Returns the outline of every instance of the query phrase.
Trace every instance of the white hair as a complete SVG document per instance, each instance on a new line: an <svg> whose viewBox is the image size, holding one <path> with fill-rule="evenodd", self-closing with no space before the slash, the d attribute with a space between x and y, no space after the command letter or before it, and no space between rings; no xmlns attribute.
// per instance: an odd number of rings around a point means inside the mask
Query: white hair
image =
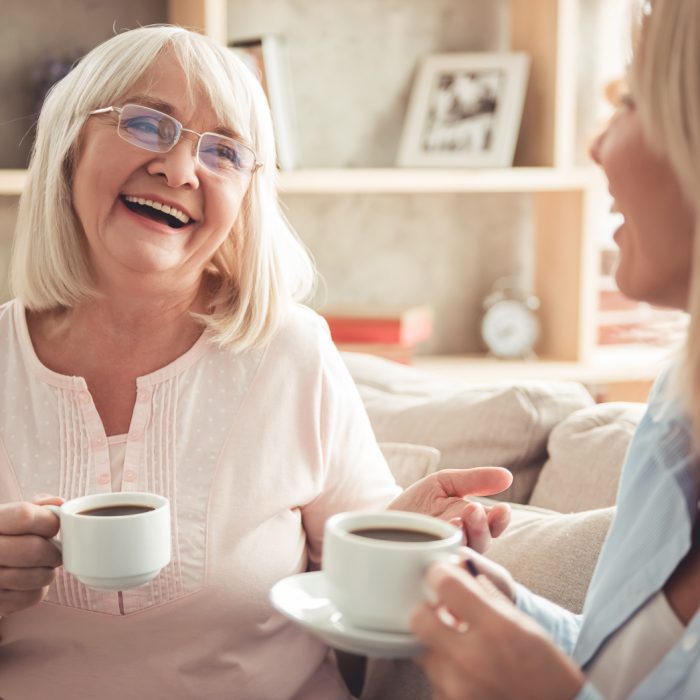
<svg viewBox="0 0 700 700"><path fill-rule="evenodd" d="M262 88L248 67L228 49L221 47L203 35L175 26L162 25L139 28L116 35L88 53L69 74L52 88L41 111L26 184L20 202L11 269L11 287L30 311L72 307L96 295L85 235L72 206L72 179L81 133L91 110L120 103L158 57L170 52L187 77L186 94L194 101L196 93L205 95L221 123L230 127L252 146L263 166L255 172L230 234L211 260L218 281L212 302L213 313L200 318L214 331L219 342L240 349L265 342L275 330L288 302L308 298L316 282L312 260L281 212L276 191L276 158L270 113Z"/></svg>
<svg viewBox="0 0 700 700"><path fill-rule="evenodd" d="M691 285L688 304L690 321L683 362L674 385L681 393L694 426L696 449L700 449L700 248L698 234L700 230L700 0L647 0L641 4L634 56L629 71L629 82L649 144L663 154L670 162L685 196L695 213L695 229Z"/></svg>

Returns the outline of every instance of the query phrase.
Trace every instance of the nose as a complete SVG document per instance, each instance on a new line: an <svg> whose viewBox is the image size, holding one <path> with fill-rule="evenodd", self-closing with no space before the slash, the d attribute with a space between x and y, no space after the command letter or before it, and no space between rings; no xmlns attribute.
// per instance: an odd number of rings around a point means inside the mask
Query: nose
<svg viewBox="0 0 700 700"><path fill-rule="evenodd" d="M601 166L601 151L605 136L607 131L607 127L598 132L598 133L593 139L589 146L588 152L590 157L597 165Z"/></svg>
<svg viewBox="0 0 700 700"><path fill-rule="evenodd" d="M146 166L149 174L163 177L169 187L176 188L186 186L196 190L199 186L199 179L197 173L198 166L195 151L197 141L190 138L188 134L183 133L177 144L168 152L159 154Z"/></svg>

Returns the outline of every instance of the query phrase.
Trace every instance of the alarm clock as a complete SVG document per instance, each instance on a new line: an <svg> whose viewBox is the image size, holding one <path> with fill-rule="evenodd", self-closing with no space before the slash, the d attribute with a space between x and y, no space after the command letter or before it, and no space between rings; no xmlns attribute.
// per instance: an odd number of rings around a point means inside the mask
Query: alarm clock
<svg viewBox="0 0 700 700"><path fill-rule="evenodd" d="M539 337L540 329L537 313L540 303L536 295L500 283L495 284L495 289L484 301L480 329L482 341L493 356L504 359L520 359L534 356L534 347Z"/></svg>

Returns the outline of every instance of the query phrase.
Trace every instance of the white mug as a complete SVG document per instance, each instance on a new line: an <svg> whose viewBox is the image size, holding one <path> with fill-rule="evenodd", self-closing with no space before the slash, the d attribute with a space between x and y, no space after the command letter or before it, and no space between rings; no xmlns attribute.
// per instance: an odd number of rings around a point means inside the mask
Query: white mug
<svg viewBox="0 0 700 700"><path fill-rule="evenodd" d="M102 590L123 590L139 586L154 578L171 560L170 508L168 499L156 494L140 492L119 492L89 495L69 500L60 506L46 505L60 520L60 541L52 540L63 552L63 568L89 587ZM130 514L111 514L110 510L121 506L140 511Z"/></svg>
<svg viewBox="0 0 700 700"><path fill-rule="evenodd" d="M412 613L426 598L424 579L426 570L432 563L442 560L457 560L461 550L462 532L446 522L430 516L400 511L363 512L358 511L335 514L325 524L322 565L329 598L342 616L342 621L353 627L378 631L406 633L410 632L409 620Z"/></svg>

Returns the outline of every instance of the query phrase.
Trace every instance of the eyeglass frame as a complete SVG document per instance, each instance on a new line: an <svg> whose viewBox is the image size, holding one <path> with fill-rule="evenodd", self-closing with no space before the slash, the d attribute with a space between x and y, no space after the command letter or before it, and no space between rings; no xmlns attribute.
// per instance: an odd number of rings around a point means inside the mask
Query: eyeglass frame
<svg viewBox="0 0 700 700"><path fill-rule="evenodd" d="M199 156L199 148L202 138L206 135L211 135L222 138L228 139L242 146L251 152L254 158L254 163L249 173L251 177L260 168L264 165L262 162L258 161L256 152L252 147L240 140L235 138L214 132L200 132L184 127L182 123L173 116L161 111L145 105L141 105L137 103L128 103L120 107L110 106L93 110L89 112L89 116L112 113L116 112L118 116L117 129L118 135L126 142L138 148L154 153L168 153L174 149L180 141L184 131L198 136L195 151L197 162L201 167L219 177L223 178L224 176L217 173L203 163ZM128 106L144 108L170 119L179 127L178 136L172 144L167 150L155 150L126 139L119 132L119 126L123 109Z"/></svg>

